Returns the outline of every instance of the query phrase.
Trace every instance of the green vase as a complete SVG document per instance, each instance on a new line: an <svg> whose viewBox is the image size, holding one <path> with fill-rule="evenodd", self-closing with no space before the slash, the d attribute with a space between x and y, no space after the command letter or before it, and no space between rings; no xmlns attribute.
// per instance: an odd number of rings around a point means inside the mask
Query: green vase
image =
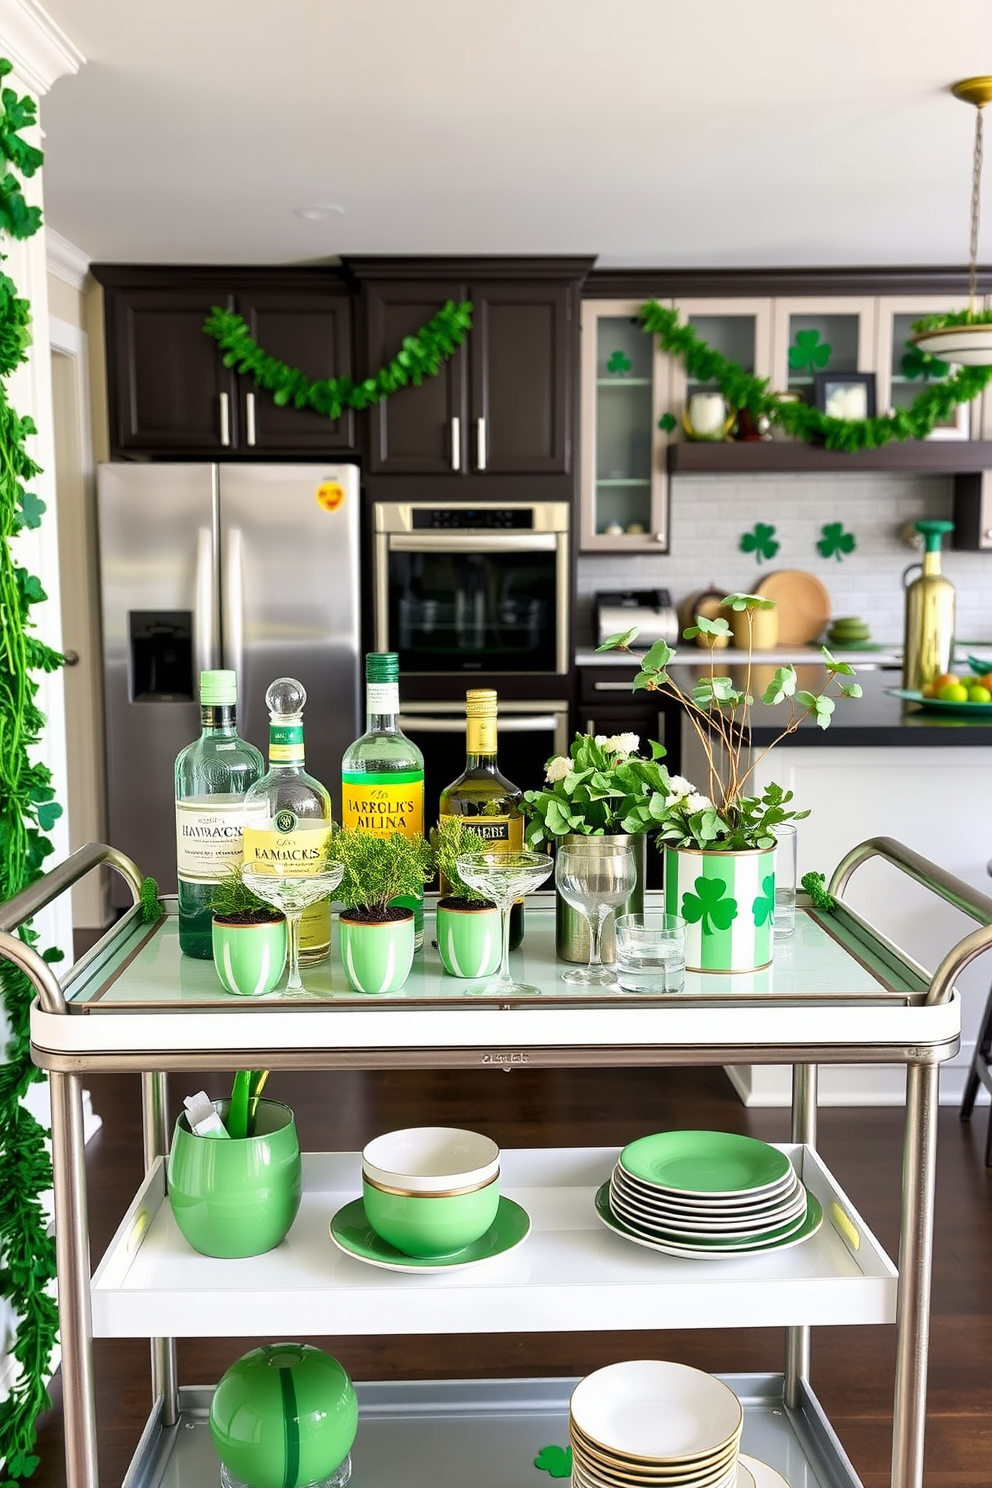
<svg viewBox="0 0 992 1488"><path fill-rule="evenodd" d="M754 849L731 852L665 847L665 910L681 916L686 922L686 970L705 972L748 972L763 969L772 962L773 948L775 849Z"/></svg>
<svg viewBox="0 0 992 1488"><path fill-rule="evenodd" d="M206 1137L192 1134L185 1114L178 1118L168 1162L168 1190L170 1204L179 1229L194 1249L205 1255L223 1258L245 1257L262 1254L276 1247L286 1237L298 1212L302 1191L301 1155L293 1113L279 1101L260 1100L257 1108L254 1136L245 1138ZM229 1111L230 1101L213 1102L223 1120Z"/></svg>
<svg viewBox="0 0 992 1488"><path fill-rule="evenodd" d="M436 912L436 934L438 951L446 972L459 978L474 978L493 974L499 969L501 958L501 918L499 910L494 906L452 908L439 903Z"/></svg>
<svg viewBox="0 0 992 1488"><path fill-rule="evenodd" d="M234 924L214 918L212 924L213 958L218 977L227 992L242 996L260 996L272 991L281 978L286 960L287 942L285 919L256 924Z"/></svg>
<svg viewBox="0 0 992 1488"><path fill-rule="evenodd" d="M600 959L605 965L615 962L615 917L626 914L643 913L646 872L647 835L567 834L556 840L556 845L602 845L605 852L619 845L633 847L637 875L634 888L626 901L607 917L601 934ZM556 954L559 959L584 965L588 963L590 952L590 935L588 922L582 914L571 906L556 891Z"/></svg>
<svg viewBox="0 0 992 1488"><path fill-rule="evenodd" d="M365 922L349 920L345 911L339 917L339 944L341 958L349 984L355 991L373 994L391 993L400 990L407 979L412 965L415 942L414 916L409 911L404 918L377 922Z"/></svg>

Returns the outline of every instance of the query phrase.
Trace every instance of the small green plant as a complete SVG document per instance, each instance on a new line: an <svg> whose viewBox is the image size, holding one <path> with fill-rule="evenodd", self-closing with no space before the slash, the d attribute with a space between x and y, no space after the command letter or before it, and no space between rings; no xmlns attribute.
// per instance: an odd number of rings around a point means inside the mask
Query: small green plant
<svg viewBox="0 0 992 1488"><path fill-rule="evenodd" d="M430 846L420 833L408 838L397 832L387 837L380 837L359 829L340 828L332 839L329 855L343 865L344 871L336 896L353 919L381 921L399 917L405 912L391 903L401 896L413 896L422 892L424 884L433 876L434 864Z"/></svg>
<svg viewBox="0 0 992 1488"><path fill-rule="evenodd" d="M209 900L209 907L214 917L228 924L242 924L249 925L269 923L276 923L283 918L282 912L264 901L244 882L240 868L232 868L217 884Z"/></svg>
<svg viewBox="0 0 992 1488"><path fill-rule="evenodd" d="M442 880L448 884L447 900L455 900L478 907L491 907L494 903L479 891L466 883L459 873L457 867L457 857L484 851L484 845L478 835L459 816L443 816L431 831L430 842L434 862Z"/></svg>
<svg viewBox="0 0 992 1488"><path fill-rule="evenodd" d="M525 835L527 848L538 849L541 844L571 833L586 835L637 834L658 826L667 795L668 770L659 762L666 751L656 741L650 744L651 759L639 756L640 740L633 732L611 736L576 734L568 756L556 756L547 763L545 789L525 791L522 808L528 819Z"/></svg>
<svg viewBox="0 0 992 1488"><path fill-rule="evenodd" d="M164 915L165 911L160 899L157 881L152 877L145 876L142 880L139 891L139 901L141 908L141 918L143 923L154 923Z"/></svg>

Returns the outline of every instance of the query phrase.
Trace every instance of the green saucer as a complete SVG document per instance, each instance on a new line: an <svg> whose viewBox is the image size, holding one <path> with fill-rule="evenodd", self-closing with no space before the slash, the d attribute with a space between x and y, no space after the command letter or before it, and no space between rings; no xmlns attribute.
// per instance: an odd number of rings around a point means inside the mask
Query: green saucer
<svg viewBox="0 0 992 1488"><path fill-rule="evenodd" d="M343 1252L371 1265L398 1271L441 1272L472 1265L509 1253L523 1243L530 1231L531 1219L522 1206L501 1195L495 1220L482 1237L463 1249L447 1256L418 1258L405 1255L379 1236L368 1223L362 1198L349 1202L334 1215L330 1223L330 1238Z"/></svg>
<svg viewBox="0 0 992 1488"><path fill-rule="evenodd" d="M823 1218L822 1207L814 1194L807 1189L807 1211L805 1219L800 1227L782 1239L750 1246L737 1245L731 1248L718 1250L706 1245L692 1245L652 1239L630 1228L611 1211L609 1203L609 1181L596 1190L595 1201L597 1215L606 1226L622 1237L642 1246L681 1258L722 1260L742 1256L758 1255L789 1248L807 1239L821 1227Z"/></svg>
<svg viewBox="0 0 992 1488"><path fill-rule="evenodd" d="M754 1138L717 1131L690 1131L677 1130L650 1135L636 1140L624 1148L620 1156L621 1166L627 1173L655 1187L680 1193L739 1194L774 1187L790 1175L791 1163L786 1154Z"/></svg>

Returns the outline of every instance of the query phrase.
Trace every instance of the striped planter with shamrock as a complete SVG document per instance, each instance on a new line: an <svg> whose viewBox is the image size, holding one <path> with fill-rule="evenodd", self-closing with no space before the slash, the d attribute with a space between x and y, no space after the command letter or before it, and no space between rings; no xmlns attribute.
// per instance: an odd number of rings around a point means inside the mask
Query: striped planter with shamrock
<svg viewBox="0 0 992 1488"><path fill-rule="evenodd" d="M665 910L681 916L686 922L686 968L692 971L733 973L759 970L771 964L775 897L775 848L722 851L683 847L665 847Z"/></svg>

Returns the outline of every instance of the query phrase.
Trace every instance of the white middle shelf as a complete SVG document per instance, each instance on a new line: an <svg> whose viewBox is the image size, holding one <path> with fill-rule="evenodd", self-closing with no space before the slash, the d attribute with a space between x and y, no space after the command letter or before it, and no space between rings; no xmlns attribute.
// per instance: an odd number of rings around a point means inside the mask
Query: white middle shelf
<svg viewBox="0 0 992 1488"><path fill-rule="evenodd" d="M533 1231L518 1251L447 1274L404 1274L380 1269L338 1252L328 1233L333 1213L362 1193L360 1153L304 1154L304 1199L288 1239L266 1255L238 1260L211 1259L195 1253L180 1234L166 1196L164 1160L155 1162L91 1281L95 1337L296 1336L478 1332L482 1333L886 1323L895 1319L897 1272L818 1156L809 1149L782 1144L825 1212L821 1230L799 1246L766 1255L706 1261L683 1260L645 1249L607 1230L595 1215L593 1197L616 1161L617 1148L521 1149L501 1153L501 1190L528 1210Z"/></svg>

